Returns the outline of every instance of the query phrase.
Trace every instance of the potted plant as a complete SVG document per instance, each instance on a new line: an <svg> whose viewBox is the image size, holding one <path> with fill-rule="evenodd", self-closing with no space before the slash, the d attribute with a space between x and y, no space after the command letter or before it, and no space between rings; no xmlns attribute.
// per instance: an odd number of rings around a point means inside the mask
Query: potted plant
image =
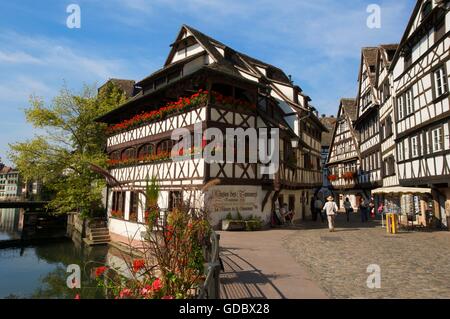
<svg viewBox="0 0 450 319"><path fill-rule="evenodd" d="M229 212L225 219L222 220L222 230L227 231L242 231L246 229L246 224L238 210L236 218L232 218L234 217Z"/></svg>
<svg viewBox="0 0 450 319"><path fill-rule="evenodd" d="M262 229L262 220L258 217L253 217L251 214L248 218L244 219L238 211L235 218L229 213L226 218L222 220L222 230L229 231L254 231Z"/></svg>

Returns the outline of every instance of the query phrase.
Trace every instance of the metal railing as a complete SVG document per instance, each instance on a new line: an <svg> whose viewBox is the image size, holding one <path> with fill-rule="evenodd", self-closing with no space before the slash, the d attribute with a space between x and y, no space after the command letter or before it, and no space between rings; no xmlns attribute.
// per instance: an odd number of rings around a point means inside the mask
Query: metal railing
<svg viewBox="0 0 450 319"><path fill-rule="evenodd" d="M210 238L210 245L211 243L208 259L206 275L206 278L203 284L199 289L197 299L220 299L220 278L221 264L219 254L220 246L219 244L220 240L220 236L216 232L212 231Z"/></svg>

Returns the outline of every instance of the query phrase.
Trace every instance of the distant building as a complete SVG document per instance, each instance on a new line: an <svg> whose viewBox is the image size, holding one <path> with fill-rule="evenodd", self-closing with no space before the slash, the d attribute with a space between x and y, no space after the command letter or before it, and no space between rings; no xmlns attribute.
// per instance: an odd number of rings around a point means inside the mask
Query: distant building
<svg viewBox="0 0 450 319"><path fill-rule="evenodd" d="M336 199L342 209L344 200L348 197L355 208L363 190L357 189L357 173L360 166L360 156L357 131L353 128L357 113L357 107L356 100L352 98L341 99L335 127L333 131L328 159L327 160L327 179L334 193L338 195Z"/></svg>
<svg viewBox="0 0 450 319"><path fill-rule="evenodd" d="M12 168L7 166L0 162L0 200L14 199L20 197L22 190L21 182L18 170Z"/></svg>
<svg viewBox="0 0 450 319"><path fill-rule="evenodd" d="M327 128L328 132L323 132L321 142L321 156L322 178L323 184L322 182L322 187L319 191L319 196L325 197L331 194L332 185L328 179L328 171L327 162L329 154L333 136L334 129L337 121L337 118L334 116L327 116L323 114L320 119L321 123Z"/></svg>

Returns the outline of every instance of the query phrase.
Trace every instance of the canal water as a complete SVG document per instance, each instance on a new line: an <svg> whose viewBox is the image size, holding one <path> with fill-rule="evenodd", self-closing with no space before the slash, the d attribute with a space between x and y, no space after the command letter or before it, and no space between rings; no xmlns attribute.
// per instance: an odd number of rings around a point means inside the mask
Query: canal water
<svg viewBox="0 0 450 319"><path fill-rule="evenodd" d="M31 298L35 299L44 298L73 299L77 293L83 298L103 298L103 293L96 285L95 277L93 273L96 267L107 264L112 252L116 256L120 255L107 246L90 247L84 244L77 232L59 240L28 247L8 248L0 249L0 298ZM14 209L1 209L0 216L0 241L20 238L21 228L21 211ZM81 289L68 289L66 282L69 275L67 267L74 264L79 265L81 269Z"/></svg>

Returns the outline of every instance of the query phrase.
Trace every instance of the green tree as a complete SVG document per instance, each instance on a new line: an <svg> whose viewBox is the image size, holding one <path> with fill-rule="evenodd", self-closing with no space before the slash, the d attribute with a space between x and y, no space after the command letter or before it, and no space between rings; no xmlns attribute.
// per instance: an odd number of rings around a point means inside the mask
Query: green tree
<svg viewBox="0 0 450 319"><path fill-rule="evenodd" d="M80 94L75 94L68 89L64 87L50 105L46 106L41 98L35 97L30 98L30 107L25 110L26 120L42 133L30 140L9 145L11 149L9 156L18 168L25 179L40 179L55 193L54 199L49 203L49 207L59 213L78 211L84 216L91 216L101 210L101 192L105 185L102 178L90 170L89 165L94 164L105 167L107 158L104 152L106 143L105 124L95 122L96 118L115 108L125 101L126 97L124 92L111 81L98 92L93 86L85 85Z"/></svg>

